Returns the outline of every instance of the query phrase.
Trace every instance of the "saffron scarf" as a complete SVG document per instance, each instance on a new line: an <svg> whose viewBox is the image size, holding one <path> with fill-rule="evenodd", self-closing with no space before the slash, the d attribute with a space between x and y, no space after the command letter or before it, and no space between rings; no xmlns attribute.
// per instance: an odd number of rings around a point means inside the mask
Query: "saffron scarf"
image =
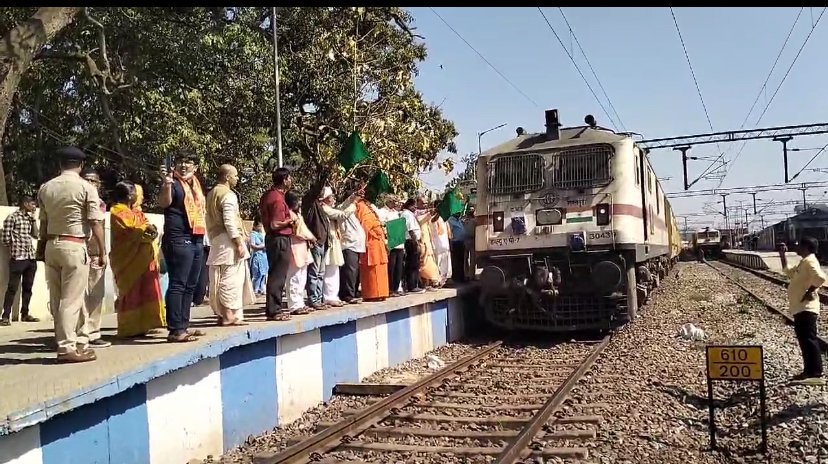
<svg viewBox="0 0 828 464"><path fill-rule="evenodd" d="M191 179L192 183L185 180L176 171L174 173L175 178L180 181L184 194L184 205L187 216L193 235L205 235L206 231L205 212L205 199L201 185L198 179L194 175Z"/></svg>

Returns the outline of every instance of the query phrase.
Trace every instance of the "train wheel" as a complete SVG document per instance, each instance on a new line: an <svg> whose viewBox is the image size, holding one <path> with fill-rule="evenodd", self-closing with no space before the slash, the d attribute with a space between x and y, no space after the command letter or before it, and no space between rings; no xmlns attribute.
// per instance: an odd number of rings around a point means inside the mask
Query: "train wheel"
<svg viewBox="0 0 828 464"><path fill-rule="evenodd" d="M626 263L627 301L627 308L629 320L632 321L636 318L638 306L638 294L636 268L635 263L633 259L628 259Z"/></svg>

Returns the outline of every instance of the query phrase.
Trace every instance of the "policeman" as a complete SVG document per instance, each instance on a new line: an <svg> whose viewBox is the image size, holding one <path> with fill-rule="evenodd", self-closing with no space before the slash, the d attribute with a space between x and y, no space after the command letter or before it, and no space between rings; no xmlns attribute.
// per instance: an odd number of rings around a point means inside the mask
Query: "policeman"
<svg viewBox="0 0 828 464"><path fill-rule="evenodd" d="M46 279L50 294L50 309L54 319L58 361L76 363L96 360L95 352L89 348L89 335L87 330L84 301L88 282L90 264L103 268L107 263L106 252L94 258L96 262L91 264L86 243L90 233L100 249L105 250L103 227L104 215L101 211L99 195L94 186L82 179L80 175L86 155L77 147L65 147L56 153L60 163L61 174L42 185L38 193L38 203L40 210L40 239L38 245L39 258L45 262Z"/></svg>

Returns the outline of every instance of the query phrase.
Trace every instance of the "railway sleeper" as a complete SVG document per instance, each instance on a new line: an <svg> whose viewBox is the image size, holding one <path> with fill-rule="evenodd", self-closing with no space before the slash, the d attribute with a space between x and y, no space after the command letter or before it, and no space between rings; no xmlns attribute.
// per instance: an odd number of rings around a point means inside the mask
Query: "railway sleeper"
<svg viewBox="0 0 828 464"><path fill-rule="evenodd" d="M484 447L454 447L432 446L408 445L392 443L371 443L356 441L341 445L342 448L353 451L407 452L414 453L447 454L471 456L488 455L499 455L505 448L500 446ZM557 457L584 458L588 457L588 451L586 448L574 447L564 447L558 448L550 447L546 447L539 450L532 450L529 455L545 457Z"/></svg>
<svg viewBox="0 0 828 464"><path fill-rule="evenodd" d="M481 425L501 425L504 427L520 427L531 420L532 416L523 416L519 417L507 416L474 417L460 416L455 416L401 412L387 416L381 421L415 421L445 423L467 423ZM550 418L549 422L556 425L587 424L599 424L603 422L603 417L595 415L587 415L585 416L571 416L556 418ZM338 422L323 421L319 422L317 426L320 430L335 426Z"/></svg>
<svg viewBox="0 0 828 464"><path fill-rule="evenodd" d="M453 403L431 402L412 403L408 406L426 409L450 409L473 410L490 410L513 411L535 411L542 408L545 404L524 404L484 405L472 403ZM594 410L605 409L609 407L607 403L572 403L567 406L574 409L585 409ZM357 413L361 410L355 409L343 410L343 415L349 416Z"/></svg>
<svg viewBox="0 0 828 464"><path fill-rule="evenodd" d="M405 437L410 436L444 438L471 439L493 441L506 440L517 436L519 431L513 430L474 431L470 430L444 430L424 428L402 427L375 427L364 431L363 435L378 437ZM547 440L582 440L595 439L597 433L595 429L588 429L584 430L567 430L548 433L543 434L541 438Z"/></svg>

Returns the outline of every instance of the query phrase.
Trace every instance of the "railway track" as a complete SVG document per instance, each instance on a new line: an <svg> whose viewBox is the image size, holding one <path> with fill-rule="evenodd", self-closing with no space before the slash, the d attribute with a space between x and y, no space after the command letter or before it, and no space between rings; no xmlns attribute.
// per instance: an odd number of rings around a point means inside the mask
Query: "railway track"
<svg viewBox="0 0 828 464"><path fill-rule="evenodd" d="M722 260L717 262L721 262L727 265L752 274L763 279L787 288L788 282L787 278L771 271L753 269L740 264ZM819 291L820 302L823 304L828 304L828 292L821 288Z"/></svg>
<svg viewBox="0 0 828 464"><path fill-rule="evenodd" d="M345 419L333 424L319 424L324 428L312 436L279 452L262 453L254 457L253 462L259 464L333 463L357 459L363 462L398 462L401 455L417 456L417 462L459 459L463 462L479 462L514 463L529 456L571 458L587 458L587 447L569 445L595 438L595 426L604 419L593 413L605 406L600 403L570 404L567 400L585 376L610 341L609 335L598 342L565 343L543 351L543 356L521 356L520 351L496 342L360 410L351 412ZM584 383L583 388L592 389L594 385ZM550 442L564 446L549 446Z"/></svg>
<svg viewBox="0 0 828 464"><path fill-rule="evenodd" d="M793 324L793 317L788 314L787 310L764 297L738 280L733 276L710 262L706 262L708 265L734 284L757 300L769 310L780 315L786 319L789 323ZM749 268L733 263L725 261L715 261L732 269L745 272L763 279L779 286L781 292L786 292L788 281L773 273L761 271ZM823 351L828 351L828 339L821 336L818 338ZM822 289L819 294L820 300L822 304L828 304L828 295Z"/></svg>

